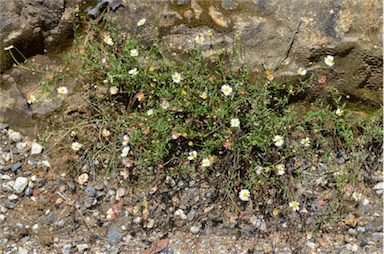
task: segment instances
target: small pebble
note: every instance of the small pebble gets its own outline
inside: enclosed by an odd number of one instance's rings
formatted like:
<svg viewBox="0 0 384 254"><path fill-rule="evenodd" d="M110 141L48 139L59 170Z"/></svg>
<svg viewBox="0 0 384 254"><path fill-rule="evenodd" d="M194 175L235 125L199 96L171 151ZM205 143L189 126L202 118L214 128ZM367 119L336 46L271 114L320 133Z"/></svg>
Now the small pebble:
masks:
<svg viewBox="0 0 384 254"><path fill-rule="evenodd" d="M31 155L34 155L42 153L43 149L44 149L43 146L42 146L39 144L35 142L32 143L31 151Z"/></svg>
<svg viewBox="0 0 384 254"><path fill-rule="evenodd" d="M116 244L121 241L121 240L123 236L123 232L121 228L110 228L107 233L107 237L108 241L114 244Z"/></svg>
<svg viewBox="0 0 384 254"><path fill-rule="evenodd" d="M71 190L74 190L75 189L75 185L73 181L69 181L68 180L67 185Z"/></svg>
<svg viewBox="0 0 384 254"><path fill-rule="evenodd" d="M193 225L190 229L190 232L194 234L195 234L199 233L200 229L198 227L194 226Z"/></svg>
<svg viewBox="0 0 384 254"><path fill-rule="evenodd" d="M153 228L155 224L155 220L153 219L148 219L147 223L147 227L148 229L152 229Z"/></svg>
<svg viewBox="0 0 384 254"><path fill-rule="evenodd" d="M49 213L47 217L49 223L51 224L54 220L54 215L51 213Z"/></svg>
<svg viewBox="0 0 384 254"><path fill-rule="evenodd" d="M116 192L116 196L115 198L118 202L120 199L120 198L124 197L126 193L125 188L121 187L119 187Z"/></svg>
<svg viewBox="0 0 384 254"><path fill-rule="evenodd" d="M89 248L88 244L84 243L85 244L77 244L76 246L77 250L81 253L84 253L86 249L87 250Z"/></svg>
<svg viewBox="0 0 384 254"><path fill-rule="evenodd" d="M85 190L86 194L90 197L95 197L96 195L96 191L93 187L89 186L87 186L87 188Z"/></svg>
<svg viewBox="0 0 384 254"><path fill-rule="evenodd" d="M14 209L16 207L16 203L8 200L5 200L4 202L4 206L9 209Z"/></svg>
<svg viewBox="0 0 384 254"><path fill-rule="evenodd" d="M32 231L37 234L39 230L39 225L38 224L34 224L32 227Z"/></svg>
<svg viewBox="0 0 384 254"><path fill-rule="evenodd" d="M10 76L11 75L5 74L2 76L2 80L6 81L6 79L7 81Z"/></svg>
<svg viewBox="0 0 384 254"><path fill-rule="evenodd" d="M0 123L0 131L3 130L10 128L9 127L9 125L4 123Z"/></svg>
<svg viewBox="0 0 384 254"><path fill-rule="evenodd" d="M12 172L16 172L17 170L21 168L21 162L17 162L11 166L11 170Z"/></svg>
<svg viewBox="0 0 384 254"><path fill-rule="evenodd" d="M28 254L29 253L28 250L20 246L18 248L18 254Z"/></svg>
<svg viewBox="0 0 384 254"><path fill-rule="evenodd" d="M15 201L19 199L18 195L14 194L12 194L8 196L8 200L13 201Z"/></svg>
<svg viewBox="0 0 384 254"><path fill-rule="evenodd" d="M27 196L32 196L33 190L32 188L28 187L24 190L24 195Z"/></svg>
<svg viewBox="0 0 384 254"><path fill-rule="evenodd" d="M72 245L73 244L65 244L62 248L62 253L65 254L69 254L71 253Z"/></svg>
<svg viewBox="0 0 384 254"><path fill-rule="evenodd" d="M19 132L14 131L12 130L8 130L8 136L11 141L15 143L17 143L21 141L22 137L21 133Z"/></svg>
<svg viewBox="0 0 384 254"><path fill-rule="evenodd" d="M188 221L192 221L194 219L196 212L194 209L191 209L187 216L188 220Z"/></svg>
<svg viewBox="0 0 384 254"><path fill-rule="evenodd" d="M140 224L142 220L142 218L141 217L137 217L132 221L136 224Z"/></svg>
<svg viewBox="0 0 384 254"><path fill-rule="evenodd" d="M10 83L14 83L15 81L13 77L9 77L7 81Z"/></svg>
<svg viewBox="0 0 384 254"><path fill-rule="evenodd" d="M22 193L27 186L28 184L28 179L25 177L18 177L15 181L14 186L13 184L13 188L16 192L17 193Z"/></svg>
<svg viewBox="0 0 384 254"><path fill-rule="evenodd" d="M20 240L20 243L23 244L24 244L29 240L29 236L24 236L26 237L22 237Z"/></svg>
<svg viewBox="0 0 384 254"><path fill-rule="evenodd" d="M21 71L17 69L14 69L11 74L14 78L20 78L21 76Z"/></svg>

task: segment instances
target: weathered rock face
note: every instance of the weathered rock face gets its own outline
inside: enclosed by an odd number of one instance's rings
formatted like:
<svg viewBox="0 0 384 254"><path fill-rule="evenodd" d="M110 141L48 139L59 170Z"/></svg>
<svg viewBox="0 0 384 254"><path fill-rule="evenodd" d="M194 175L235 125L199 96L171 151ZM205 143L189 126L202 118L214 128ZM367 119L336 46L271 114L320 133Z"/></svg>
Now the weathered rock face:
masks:
<svg viewBox="0 0 384 254"><path fill-rule="evenodd" d="M110 12L110 16L118 21L121 33L133 36L139 36L141 41L149 46L154 42L161 42L176 57L185 50L196 46L195 39L196 35L202 35L206 38L200 46L205 56L211 56L216 49L223 48L230 53L234 45L240 38L243 51L240 60L255 71L261 70L261 63L270 69L280 67L274 73L275 77L284 76L297 77L297 69L301 67L312 70L327 77L327 83L337 89L354 103L361 104L362 108L367 107L376 109L382 106L382 68L383 64L382 49L382 5L380 1L334 0L319 1L313 0L291 1L281 0L256 0L252 1L230 0L214 0L210 1L196 0L124 0L122 5L114 12ZM0 2L1 13L0 24L0 42L1 70L8 68L12 62L8 52L2 51L5 46L13 45L27 55L46 52L58 52L65 46L72 34L72 29L67 20L72 8L65 8L64 1L11 0ZM24 87L23 78L16 83L19 90L7 85L14 83L3 79L4 98L3 102L27 96L31 92ZM329 69L324 63L324 57L329 54L335 56L335 65ZM137 30L137 23L142 18L146 18L146 25ZM289 56L281 63L277 65L287 51ZM15 107L0 105L0 109L11 108ZM4 96L11 92L17 95ZM32 108L32 112L42 112ZM27 78L26 84L32 84Z"/></svg>
<svg viewBox="0 0 384 254"><path fill-rule="evenodd" d="M163 35L163 40L171 50L176 51L195 46L193 38L198 34L206 35L209 28L214 30L214 37L202 46L207 50L218 45L230 48L237 38L241 38L244 48L243 61L252 68L257 69L263 63L269 68L273 68L286 51L296 29L297 33L287 58L281 65L276 75L282 73L295 75L299 67L314 69L325 67L323 60L327 54L335 56L335 64L327 81L343 93L366 103L378 106L382 103L382 51L382 4L378 1L317 1L313 0L299 1L274 0L268 1L261 0L255 1L235 1L224 0L220 1L198 1L203 10L198 21L197 16L181 22L187 25L178 25L171 28L169 33ZM173 10L181 12L185 9L179 8L173 3ZM186 3L184 8L195 10L193 6ZM221 20L228 20L225 24Z"/></svg>
<svg viewBox="0 0 384 254"><path fill-rule="evenodd" d="M0 1L1 16L0 17L0 60L0 73L11 67L13 62L9 52L2 50L6 47L13 45L27 57L44 52L55 53L59 53L65 47L69 45L73 36L71 25L67 20L68 16L65 12L64 0L11 0L7 1ZM18 52L14 51L14 55L18 56Z"/></svg>
<svg viewBox="0 0 384 254"><path fill-rule="evenodd" d="M335 65L323 74L327 76L327 83L333 86L354 101L360 101L364 104L379 108L382 103L382 67L383 63L382 52L382 5L380 1L374 0L365 1L349 0L328 1L306 0L299 1L273 0L268 1L262 0L249 1L231 0L201 1L197 0L185 1L171 0L167 2L163 1L133 1L125 1L125 6L117 11L116 18L121 20L122 31L129 33L135 30L135 24L139 18L147 18L147 22L152 25L157 25L157 29L151 32L153 36L158 35L166 46L171 52L180 53L185 50L196 46L194 39L196 35L202 35L207 38L201 46L207 56L213 53L213 49L219 46L231 51L236 40L240 39L244 50L242 61L252 69L257 70L263 64L268 68L280 67L274 74L278 76L295 76L299 67L314 70L323 70L327 67L324 63L324 56L329 55L335 56ZM281 64L277 64L288 51L288 56ZM207 39L209 33L213 34L212 38Z"/></svg>

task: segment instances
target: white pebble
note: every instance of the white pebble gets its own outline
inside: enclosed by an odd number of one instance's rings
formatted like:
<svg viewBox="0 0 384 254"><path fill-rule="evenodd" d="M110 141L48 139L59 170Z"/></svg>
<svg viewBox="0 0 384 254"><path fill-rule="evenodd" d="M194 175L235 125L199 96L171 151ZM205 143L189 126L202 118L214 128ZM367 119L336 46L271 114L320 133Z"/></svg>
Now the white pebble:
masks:
<svg viewBox="0 0 384 254"><path fill-rule="evenodd" d="M22 193L27 186L28 184L28 179L25 177L18 177L14 183L13 188L16 192L17 193Z"/></svg>
<svg viewBox="0 0 384 254"><path fill-rule="evenodd" d="M17 200L19 199L18 195L14 194L12 194L8 196L8 200L12 201Z"/></svg>
<svg viewBox="0 0 384 254"><path fill-rule="evenodd" d="M40 144L33 142L32 144L31 151L31 155L38 154L42 153L43 149L44 149L43 146L40 145Z"/></svg>
<svg viewBox="0 0 384 254"><path fill-rule="evenodd" d="M22 137L21 133L20 132L12 131L14 130L9 130L8 132L8 136L11 141L17 143L21 141Z"/></svg>
<svg viewBox="0 0 384 254"><path fill-rule="evenodd" d="M194 234L197 234L200 230L198 227L194 226L193 225L190 229L190 232Z"/></svg>
<svg viewBox="0 0 384 254"><path fill-rule="evenodd" d="M32 231L37 234L39 230L39 225L38 224L34 224L32 227Z"/></svg>

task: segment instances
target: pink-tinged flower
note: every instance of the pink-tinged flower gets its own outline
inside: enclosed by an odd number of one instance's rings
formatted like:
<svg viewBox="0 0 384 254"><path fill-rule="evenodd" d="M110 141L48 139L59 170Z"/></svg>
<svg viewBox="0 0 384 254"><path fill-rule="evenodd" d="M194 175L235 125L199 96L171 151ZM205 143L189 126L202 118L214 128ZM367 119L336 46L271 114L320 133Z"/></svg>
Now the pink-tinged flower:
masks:
<svg viewBox="0 0 384 254"><path fill-rule="evenodd" d="M143 92L141 92L141 91L137 93L136 96L137 99L140 103L144 98L145 96Z"/></svg>
<svg viewBox="0 0 384 254"><path fill-rule="evenodd" d="M110 86L110 91L111 95L113 95L117 94L119 90L116 86L112 86L111 88Z"/></svg>
<svg viewBox="0 0 384 254"><path fill-rule="evenodd" d="M143 134L146 135L148 135L150 132L150 127L149 126L147 127L143 130Z"/></svg>
<svg viewBox="0 0 384 254"><path fill-rule="evenodd" d="M259 176L262 172L263 167L259 166L257 166L256 171L256 172Z"/></svg>
<svg viewBox="0 0 384 254"><path fill-rule="evenodd" d="M303 216L310 214L309 213L307 209L305 208L302 209L302 211L301 209L299 213Z"/></svg>
<svg viewBox="0 0 384 254"><path fill-rule="evenodd" d="M223 144L224 148L229 149L232 145L233 144L229 141L227 141Z"/></svg>
<svg viewBox="0 0 384 254"><path fill-rule="evenodd" d="M271 81L275 78L274 77L272 73L270 71L266 70L265 73L268 80Z"/></svg>
<svg viewBox="0 0 384 254"><path fill-rule="evenodd" d="M121 210L119 207L119 205L114 205L112 208L113 211L115 215L116 215L120 214Z"/></svg>
<svg viewBox="0 0 384 254"><path fill-rule="evenodd" d="M125 179L127 179L129 176L129 172L126 170L124 170L120 172L120 175Z"/></svg>
<svg viewBox="0 0 384 254"><path fill-rule="evenodd" d="M107 57L103 57L102 59L102 63L105 64L107 63Z"/></svg>
<svg viewBox="0 0 384 254"><path fill-rule="evenodd" d="M175 132L173 133L172 134L172 139L176 140L177 139L179 138L180 134L181 133Z"/></svg>
<svg viewBox="0 0 384 254"><path fill-rule="evenodd" d="M248 215L246 211L241 211L240 216L241 219L245 221L246 220L248 219Z"/></svg>
<svg viewBox="0 0 384 254"><path fill-rule="evenodd" d="M104 128L102 131L102 136L107 138L108 137L109 137L111 133L110 132L108 129Z"/></svg>
<svg viewBox="0 0 384 254"><path fill-rule="evenodd" d="M326 76L319 76L318 81L318 83L323 84L325 84L327 79Z"/></svg>
<svg viewBox="0 0 384 254"><path fill-rule="evenodd" d="M158 188L157 189L157 185L153 184L154 185L151 185L150 189L150 193L155 193L156 192Z"/></svg>
<svg viewBox="0 0 384 254"><path fill-rule="evenodd" d="M132 206L130 206L126 208L127 215L128 214L133 214L134 210L134 207Z"/></svg>
<svg viewBox="0 0 384 254"><path fill-rule="evenodd" d="M130 158L126 158L124 161L124 164L126 168L131 168L133 166L133 162Z"/></svg>

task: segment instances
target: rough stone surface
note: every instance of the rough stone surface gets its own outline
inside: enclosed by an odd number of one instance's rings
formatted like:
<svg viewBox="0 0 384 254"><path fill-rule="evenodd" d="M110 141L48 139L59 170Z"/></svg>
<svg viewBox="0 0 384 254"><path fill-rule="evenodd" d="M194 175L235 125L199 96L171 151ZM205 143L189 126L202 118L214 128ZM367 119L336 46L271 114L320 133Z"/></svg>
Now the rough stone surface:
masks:
<svg viewBox="0 0 384 254"><path fill-rule="evenodd" d="M121 228L110 228L107 233L107 237L108 241L115 244L121 241L121 240L123 236L123 232Z"/></svg>
<svg viewBox="0 0 384 254"><path fill-rule="evenodd" d="M31 150L31 154L34 155L42 153L43 149L44 149L43 146L35 142L33 142L32 145Z"/></svg>
<svg viewBox="0 0 384 254"><path fill-rule="evenodd" d="M65 0L49 0L45 1L25 0L13 0L9 1L0 1L0 7L2 14L0 20L0 48L2 49L0 52L0 73L11 67L13 62L10 53L2 51L4 48L13 45L27 57L34 55L38 53L42 53L46 50L53 53L57 53L67 46L73 35L70 23L68 21L69 15L65 13Z"/></svg>
<svg viewBox="0 0 384 254"><path fill-rule="evenodd" d="M14 185L13 187L17 194L18 193L22 193L27 186L28 184L28 179L25 177L18 177L15 181Z"/></svg>

